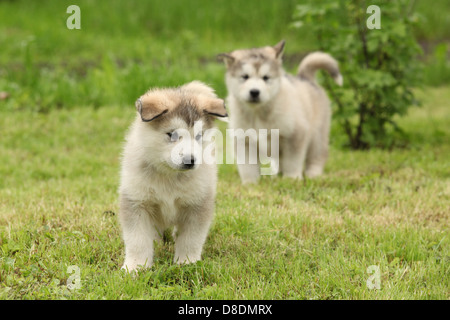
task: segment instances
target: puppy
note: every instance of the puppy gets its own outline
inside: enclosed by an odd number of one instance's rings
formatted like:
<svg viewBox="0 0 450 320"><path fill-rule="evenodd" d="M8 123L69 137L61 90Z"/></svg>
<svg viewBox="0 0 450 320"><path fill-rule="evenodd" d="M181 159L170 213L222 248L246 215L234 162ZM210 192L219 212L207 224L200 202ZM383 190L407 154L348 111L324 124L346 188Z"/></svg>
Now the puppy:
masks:
<svg viewBox="0 0 450 320"><path fill-rule="evenodd" d="M227 103L230 112L229 121L229 128L246 130L251 129L279 129L279 159L275 166L275 173L280 173L286 176L301 179L304 171L305 175L311 178L322 174L328 154L329 135L331 116L330 102L325 92L315 80L315 72L319 69L325 69L333 77L337 84L342 85L343 79L340 73L336 60L326 53L314 52L305 57L299 66L296 76L289 75L282 68L282 58L285 42L281 41L277 45L251 49L236 50L232 52L218 55L224 61L227 68L225 79L228 92ZM246 162L238 165L238 169L242 183L256 183L260 176L260 163L253 164ZM259 143L252 138L241 142L245 144L246 148L256 150L255 145ZM237 139L244 139L247 137L237 137Z"/></svg>
<svg viewBox="0 0 450 320"><path fill-rule="evenodd" d="M197 80L177 88L159 89L150 90L136 101L137 116L128 133L123 153L121 172L119 217L122 229L125 246L125 260L123 268L132 271L139 267L151 267L153 259L153 241L161 238L165 229L174 226L175 248L174 261L181 264L200 260L202 250L213 216L217 174L216 164L202 161L202 151L208 142L203 139L203 132L213 127L214 117L227 117L223 100L217 98L213 90Z"/></svg>

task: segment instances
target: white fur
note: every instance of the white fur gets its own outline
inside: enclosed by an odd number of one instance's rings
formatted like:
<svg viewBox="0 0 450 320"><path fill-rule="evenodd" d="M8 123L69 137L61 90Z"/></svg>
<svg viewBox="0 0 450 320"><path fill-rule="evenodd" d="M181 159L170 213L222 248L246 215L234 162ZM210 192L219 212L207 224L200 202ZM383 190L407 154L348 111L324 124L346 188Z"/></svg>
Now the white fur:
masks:
<svg viewBox="0 0 450 320"><path fill-rule="evenodd" d="M303 171L307 177L314 177L322 174L328 153L329 132L331 116L330 102L324 90L311 77L318 68L338 67L336 61L327 54L315 54L308 60L315 65L309 65L307 61L302 63L302 70L307 70L308 79L302 80L298 77L287 75L279 64L279 73L273 72L274 61L281 58L273 53L272 61L267 62L257 67L244 61L240 70L236 70L235 62L246 58L246 50L237 50L227 56L227 64L228 70L225 78L228 91L227 103L229 110L229 128L234 129L279 129L280 139L280 149L279 170L285 176L302 179ZM256 183L260 176L260 164L237 164L242 183ZM260 90L259 102L251 102L250 93L252 89ZM255 49L267 55L274 51L270 46L259 49ZM342 83L342 77L339 72L334 78L338 83ZM243 79L242 74L248 75L248 80ZM268 79L262 80L265 75ZM249 143L258 143L253 140Z"/></svg>
<svg viewBox="0 0 450 320"><path fill-rule="evenodd" d="M143 122L138 114L128 133L123 153L121 176L121 181L119 189L121 204L119 215L122 228L125 247L125 261L122 267L130 271L135 270L139 267L151 267L153 260L153 242L161 237L165 229L174 226L175 242L175 252L174 261L178 263L194 262L201 259L202 248L206 238L213 214L217 177L216 165L203 162L192 169L181 171L179 167L178 159L174 159L170 156L177 147L181 154L190 150L197 156L202 157L191 145L204 143L195 139L196 128L189 128L183 120L176 118L170 119L164 127L156 129L151 122ZM177 142L171 142L166 133L169 129L182 129L189 134Z"/></svg>

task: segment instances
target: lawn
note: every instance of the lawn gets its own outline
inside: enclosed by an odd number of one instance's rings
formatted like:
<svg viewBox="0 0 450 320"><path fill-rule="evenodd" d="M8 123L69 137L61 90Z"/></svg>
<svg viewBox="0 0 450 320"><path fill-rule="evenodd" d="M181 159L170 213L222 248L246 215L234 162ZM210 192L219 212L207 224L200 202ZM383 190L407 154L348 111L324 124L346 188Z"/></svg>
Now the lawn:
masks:
<svg viewBox="0 0 450 320"><path fill-rule="evenodd" d="M210 1L196 1L189 10L183 10L179 1L152 1L135 11L138 1L80 2L82 21L82 30L68 30L65 26L67 1L51 2L6 1L0 3L0 43L5 44L0 55L0 91L8 92L9 98L0 101L0 299L450 299L450 144L449 83L434 87L426 86L414 90L423 105L397 121L411 138L406 148L387 150L351 151L342 146L345 138L334 122L332 130L330 156L323 177L301 181L278 177L264 177L258 185L241 186L235 165L220 165L215 217L203 253L203 260L193 265L178 266L172 262L174 251L173 240L156 244L154 267L133 277L120 270L125 255L117 217L120 157L126 131L135 115L133 101L149 87L176 85L195 79L211 83L221 97L225 97L224 67L214 59L216 54L245 46L274 44L281 38L287 39L286 69L293 70L304 52L314 49L311 42L287 27L296 1L277 1L270 5L254 6L255 1L239 2L239 6L223 1L215 8ZM419 37L446 35L428 26L416 31ZM378 270L380 289L371 289L373 275L371 268ZM244 14L253 8L251 21ZM220 129L225 130L225 123L218 122Z"/></svg>

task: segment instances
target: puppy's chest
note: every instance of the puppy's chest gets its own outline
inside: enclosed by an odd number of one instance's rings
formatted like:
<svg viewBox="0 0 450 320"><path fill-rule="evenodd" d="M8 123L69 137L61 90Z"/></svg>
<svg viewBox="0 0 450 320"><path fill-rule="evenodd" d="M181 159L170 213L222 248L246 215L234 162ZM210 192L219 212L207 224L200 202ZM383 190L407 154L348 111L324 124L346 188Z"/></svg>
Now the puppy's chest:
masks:
<svg viewBox="0 0 450 320"><path fill-rule="evenodd" d="M173 224L176 220L178 216L184 208L197 205L203 201L203 196L207 190L204 190L206 186L198 185L194 178L188 183L172 184L166 184L162 182L153 185L148 192L145 202L147 206L157 208L154 213L156 219L167 225L168 224Z"/></svg>
<svg viewBox="0 0 450 320"><path fill-rule="evenodd" d="M148 195L148 199L144 201L145 205L151 212L154 218L158 221L165 225L173 224L176 220L179 213L180 209L185 203L189 203L191 199L189 198L193 196L189 194L188 190L184 190L184 192L177 190L173 190L170 192L161 188L157 188L156 190L151 190Z"/></svg>
<svg viewBox="0 0 450 320"><path fill-rule="evenodd" d="M159 221L165 225L172 224L176 221L178 213L178 209L176 205L176 202L174 198L155 198L147 201L147 206L157 209L153 211L153 215L156 220Z"/></svg>
<svg viewBox="0 0 450 320"><path fill-rule="evenodd" d="M257 133L261 133L261 130L267 130L267 134L270 136L272 130L278 130L280 136L289 136L293 129L293 119L291 119L285 115L269 114L271 115L263 116L254 115L251 117L243 118L237 126L243 128L244 130L253 129L257 131Z"/></svg>
<svg viewBox="0 0 450 320"><path fill-rule="evenodd" d="M253 127L257 130L265 129L270 130L277 129L281 128L278 119L274 117L270 116L266 117L268 118L257 117L253 118Z"/></svg>

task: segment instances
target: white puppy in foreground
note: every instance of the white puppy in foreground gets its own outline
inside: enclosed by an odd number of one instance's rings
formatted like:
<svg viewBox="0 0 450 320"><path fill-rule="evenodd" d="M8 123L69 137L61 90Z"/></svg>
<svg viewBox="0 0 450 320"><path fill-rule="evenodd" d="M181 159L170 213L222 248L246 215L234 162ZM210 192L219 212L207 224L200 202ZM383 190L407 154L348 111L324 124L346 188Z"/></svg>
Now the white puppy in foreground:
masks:
<svg viewBox="0 0 450 320"><path fill-rule="evenodd" d="M276 45L259 48L238 50L219 55L224 61L227 67L226 78L226 83L228 91L227 103L230 112L229 125L230 129L255 130L264 129L268 130L279 129L279 161L276 165L276 170L286 176L301 179L304 172L307 177L314 177L322 174L328 154L328 146L331 115L330 102L325 92L315 80L315 72L319 69L324 69L333 77L337 84L342 85L343 78L340 74L337 61L328 54L320 52L314 52L305 57L299 66L296 76L287 74L282 67L282 57L284 46L284 40ZM243 183L254 183L258 181L260 174L260 163L247 162L238 164L238 170ZM247 150L255 150L260 142L253 139L245 140ZM247 139L244 135L241 139Z"/></svg>
<svg viewBox="0 0 450 320"><path fill-rule="evenodd" d="M161 238L165 229L174 226L175 248L174 261L178 263L194 262L201 259L201 253L213 216L217 176L216 164L201 161L203 147L207 142L202 139L203 131L213 127L214 117L227 117L223 100L217 98L213 90L197 80L178 88L151 90L139 98L136 103L138 114L127 135L123 156L120 189L120 210L119 214L125 246L125 261L123 267L129 271L134 270L139 267L151 267L153 259L153 241ZM201 121L202 126L195 125Z"/></svg>

